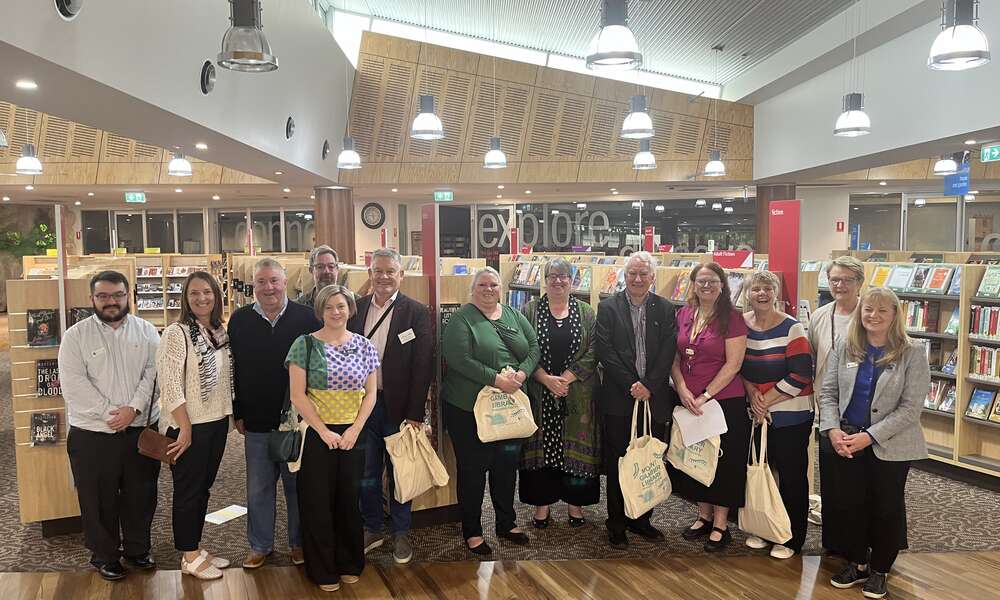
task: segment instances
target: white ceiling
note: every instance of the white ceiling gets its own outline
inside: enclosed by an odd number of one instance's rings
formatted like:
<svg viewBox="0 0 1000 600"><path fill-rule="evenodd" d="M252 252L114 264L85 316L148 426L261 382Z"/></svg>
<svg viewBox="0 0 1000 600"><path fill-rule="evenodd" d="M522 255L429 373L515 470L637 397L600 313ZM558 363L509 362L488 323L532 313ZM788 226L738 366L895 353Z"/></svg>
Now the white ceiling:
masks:
<svg viewBox="0 0 1000 600"><path fill-rule="evenodd" d="M706 82L723 84L745 72L852 4L855 0L631 0L629 4L630 24L644 55L644 70ZM580 58L584 58L599 27L601 0L375 0L332 0L336 8L398 22ZM714 71L713 46L725 46L719 57L718 78Z"/></svg>

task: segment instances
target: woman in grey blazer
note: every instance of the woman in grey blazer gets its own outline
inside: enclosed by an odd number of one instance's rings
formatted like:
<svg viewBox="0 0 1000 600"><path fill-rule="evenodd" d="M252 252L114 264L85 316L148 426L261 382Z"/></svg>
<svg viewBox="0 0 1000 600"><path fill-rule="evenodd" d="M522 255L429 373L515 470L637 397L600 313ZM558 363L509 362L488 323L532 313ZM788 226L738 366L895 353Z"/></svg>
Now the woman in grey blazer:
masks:
<svg viewBox="0 0 1000 600"><path fill-rule="evenodd" d="M908 547L904 492L910 461L924 459L927 455L920 419L921 406L930 384L929 367L923 344L911 340L906 333L899 298L887 288L869 288L862 296L847 335L831 354L820 394L820 466L824 511L836 512L839 532L824 531L824 537L836 535L841 547L847 550L848 566L830 580L837 588L848 588L863 582L864 597L879 598L885 597L887 575L900 549Z"/></svg>

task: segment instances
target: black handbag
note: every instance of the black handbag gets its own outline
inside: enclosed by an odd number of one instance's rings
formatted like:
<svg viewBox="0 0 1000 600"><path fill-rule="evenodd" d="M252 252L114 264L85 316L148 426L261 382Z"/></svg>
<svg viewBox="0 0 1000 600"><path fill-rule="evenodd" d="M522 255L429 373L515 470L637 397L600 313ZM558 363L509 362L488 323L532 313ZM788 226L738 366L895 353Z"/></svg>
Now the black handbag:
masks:
<svg viewBox="0 0 1000 600"><path fill-rule="evenodd" d="M274 430L269 433L268 442L268 450L269 458L275 462L296 462L299 458L302 443L302 434L298 427L290 430ZM308 381L309 365L311 360L312 348L311 334L306 339L306 383L308 388ZM280 419L281 424L287 420L291 406L290 393L285 400Z"/></svg>

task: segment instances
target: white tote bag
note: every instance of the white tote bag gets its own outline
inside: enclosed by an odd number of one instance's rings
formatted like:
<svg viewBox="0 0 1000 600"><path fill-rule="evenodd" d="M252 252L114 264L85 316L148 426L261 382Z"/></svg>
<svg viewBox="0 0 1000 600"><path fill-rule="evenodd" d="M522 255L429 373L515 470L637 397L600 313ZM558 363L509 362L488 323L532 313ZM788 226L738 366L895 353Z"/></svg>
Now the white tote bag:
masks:
<svg viewBox="0 0 1000 600"><path fill-rule="evenodd" d="M666 444L650 434L650 414L649 403L636 401L633 409L630 442L624 456L619 459L619 481L624 501L625 516L632 519L638 518L669 498L672 488L663 460ZM644 405L644 436L637 437L638 404Z"/></svg>
<svg viewBox="0 0 1000 600"><path fill-rule="evenodd" d="M747 471L747 481L744 507L739 510L738 525L742 531L768 541L782 544L791 539L792 533L790 519L784 506L777 486L767 461L767 439L768 427L766 420L761 426L761 444L759 461L756 452L755 442L752 436Z"/></svg>
<svg viewBox="0 0 1000 600"><path fill-rule="evenodd" d="M684 444L679 424L675 416L672 426L667 458L673 467L686 474L696 481L707 487L711 486L715 479L719 456L721 455L721 441L720 436L716 435L697 443L688 446ZM675 415L678 411L687 410L683 407L677 407L673 410Z"/></svg>
<svg viewBox="0 0 1000 600"><path fill-rule="evenodd" d="M534 421L529 399L522 389L510 394L492 386L484 386L477 396L473 411L476 420L478 437L483 442L489 442L512 439L527 438L536 432L537 426Z"/></svg>
<svg viewBox="0 0 1000 600"><path fill-rule="evenodd" d="M431 446L426 434L422 429L411 427L403 423L400 428L400 432L384 437L386 449L390 457L394 483L394 497L397 502L405 503L436 486L448 485L449 477L446 469Z"/></svg>

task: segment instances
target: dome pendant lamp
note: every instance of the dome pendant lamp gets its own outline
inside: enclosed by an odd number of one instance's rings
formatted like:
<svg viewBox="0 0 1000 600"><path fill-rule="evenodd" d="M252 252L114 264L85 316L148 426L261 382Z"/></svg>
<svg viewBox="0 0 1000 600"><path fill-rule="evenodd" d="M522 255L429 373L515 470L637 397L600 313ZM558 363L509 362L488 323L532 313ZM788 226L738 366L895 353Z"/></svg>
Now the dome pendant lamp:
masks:
<svg viewBox="0 0 1000 600"><path fill-rule="evenodd" d="M715 111L713 122L713 138L712 149L709 150L709 162L706 163L704 170L703 175L707 177L718 177L725 176L725 166L721 158L721 151L718 147L718 98L714 98L714 103ZM723 48L721 45L713 47L715 54L715 81L718 81L718 58ZM716 207L713 203L713 211Z"/></svg>
<svg viewBox="0 0 1000 600"><path fill-rule="evenodd" d="M927 63L929 68L936 70L965 70L981 66L990 62L991 57L987 36L978 26L978 10L979 0L942 0L942 30L932 44Z"/></svg>
<svg viewBox="0 0 1000 600"><path fill-rule="evenodd" d="M489 169L503 169L507 167L507 157L501 149L501 141L499 136L490 137L490 149L486 154L484 158L484 168Z"/></svg>
<svg viewBox="0 0 1000 600"><path fill-rule="evenodd" d="M360 157L356 151L353 137L346 135L343 139L343 148L337 159L337 169L360 169L362 165Z"/></svg>
<svg viewBox="0 0 1000 600"><path fill-rule="evenodd" d="M841 137L855 137L869 134L871 130L871 122L864 110L864 98L862 93L854 92L845 95L843 99L843 112L835 123L834 135Z"/></svg>
<svg viewBox="0 0 1000 600"><path fill-rule="evenodd" d="M179 151L172 154L172 158L168 164L168 175L176 177L191 177L193 172L191 164Z"/></svg>
<svg viewBox="0 0 1000 600"><path fill-rule="evenodd" d="M646 108L647 104L646 97L642 95L632 95L630 101L630 112L624 119L620 135L621 138L630 139L647 139L654 136L653 124Z"/></svg>
<svg viewBox="0 0 1000 600"><path fill-rule="evenodd" d="M633 170L651 170L657 168L655 157L650 148L650 139L644 139L640 141L640 150L635 156L633 162Z"/></svg>
<svg viewBox="0 0 1000 600"><path fill-rule="evenodd" d="M943 155L935 164L933 170L933 174L937 176L944 176L956 174L960 170L961 166L965 161L966 156L966 152L957 152L951 155Z"/></svg>
<svg viewBox="0 0 1000 600"><path fill-rule="evenodd" d="M22 153L20 158L16 161L15 172L19 175L41 175L43 172L42 162L37 158L35 145L30 143L22 145Z"/></svg>
<svg viewBox="0 0 1000 600"><path fill-rule="evenodd" d="M586 57L586 67L591 70L620 71L636 69L642 66L643 56L639 49L633 33L628 27L628 0L604 0L601 18L601 28L591 43L590 53Z"/></svg>
<svg viewBox="0 0 1000 600"><path fill-rule="evenodd" d="M410 137L414 139L423 140L438 140L444 138L443 127L441 121L435 113L434 108L435 100L433 95L419 95L419 113L415 118L411 126Z"/></svg>
<svg viewBox="0 0 1000 600"><path fill-rule="evenodd" d="M217 58L217 64L221 67L240 72L270 72L278 69L278 58L272 54L267 39L262 30L261 7L261 0L229 0L231 11L231 26L226 32L222 41L221 51Z"/></svg>

